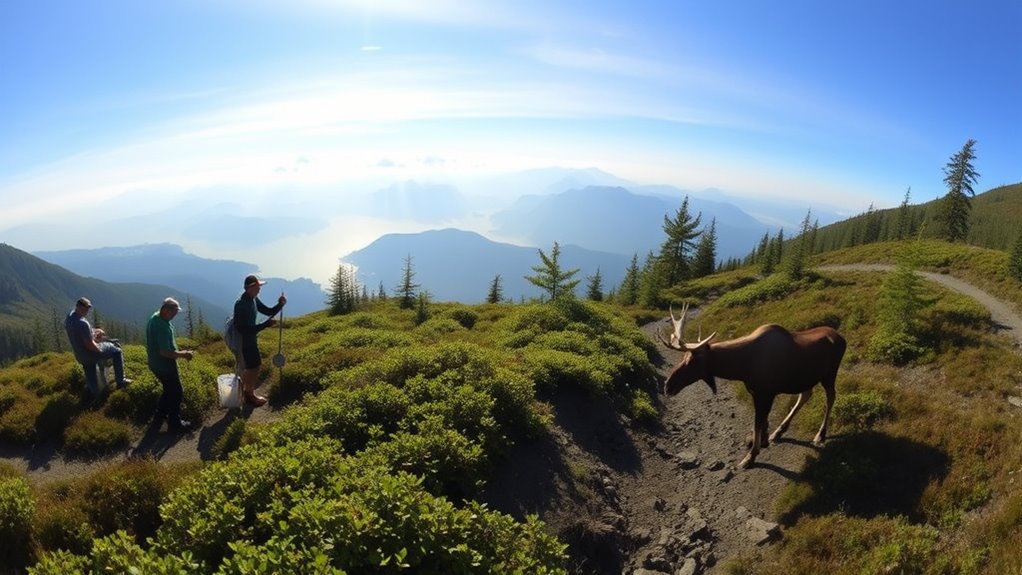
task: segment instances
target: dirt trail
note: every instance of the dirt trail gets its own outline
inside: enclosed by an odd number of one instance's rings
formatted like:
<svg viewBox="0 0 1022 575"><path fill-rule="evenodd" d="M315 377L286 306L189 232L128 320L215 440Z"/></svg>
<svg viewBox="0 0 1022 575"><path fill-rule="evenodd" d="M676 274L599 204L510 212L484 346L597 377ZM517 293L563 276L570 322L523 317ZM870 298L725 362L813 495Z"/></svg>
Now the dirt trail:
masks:
<svg viewBox="0 0 1022 575"><path fill-rule="evenodd" d="M253 423L267 422L277 418L280 412L267 407L255 409L246 407L241 410L220 410L207 419L202 426L192 431L182 434L167 432L165 426L159 430L149 427L143 428L128 447L121 451L99 458L79 458L67 456L60 452L56 443L49 443L29 447L0 444L0 461L9 464L25 473L29 480L41 484L87 475L99 467L131 458L150 458L166 463L184 462L211 459L211 451L214 444L234 419L241 417Z"/></svg>

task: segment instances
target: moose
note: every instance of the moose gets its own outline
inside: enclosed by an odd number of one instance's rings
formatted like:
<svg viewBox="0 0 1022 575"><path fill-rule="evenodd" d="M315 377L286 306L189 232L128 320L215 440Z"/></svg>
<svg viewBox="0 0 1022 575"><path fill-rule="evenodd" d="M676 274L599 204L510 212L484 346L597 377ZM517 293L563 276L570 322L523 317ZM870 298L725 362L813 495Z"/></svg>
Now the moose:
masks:
<svg viewBox="0 0 1022 575"><path fill-rule="evenodd" d="M748 452L738 465L744 469L754 462L760 449L782 436L801 407L810 399L813 387L819 382L825 389L827 404L822 424L812 443L821 447L826 438L828 422L835 397L835 379L847 345L845 339L833 328L824 325L793 333L777 324L762 325L747 335L732 340L710 343L716 332L694 344L683 343L682 334L688 309L686 304L679 320L674 317L672 305L669 310L673 331L668 342L657 332L658 339L668 347L685 353L666 379L664 390L667 395L675 395L694 382L702 379L716 393L716 377L743 382L754 402L754 426ZM777 394L799 394L795 404L776 430L767 438L768 417Z"/></svg>

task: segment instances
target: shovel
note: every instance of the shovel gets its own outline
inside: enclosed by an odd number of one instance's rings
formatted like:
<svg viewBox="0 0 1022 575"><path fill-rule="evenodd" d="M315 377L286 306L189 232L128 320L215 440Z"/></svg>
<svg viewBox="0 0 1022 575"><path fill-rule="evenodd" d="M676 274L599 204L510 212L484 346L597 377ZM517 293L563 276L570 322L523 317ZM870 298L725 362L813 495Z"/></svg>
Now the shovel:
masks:
<svg viewBox="0 0 1022 575"><path fill-rule="evenodd" d="M284 366L286 361L284 356L282 353L282 343L283 321L283 311L281 310L278 323L279 327L279 334L278 353L272 357L272 362L274 366L282 369Z"/></svg>

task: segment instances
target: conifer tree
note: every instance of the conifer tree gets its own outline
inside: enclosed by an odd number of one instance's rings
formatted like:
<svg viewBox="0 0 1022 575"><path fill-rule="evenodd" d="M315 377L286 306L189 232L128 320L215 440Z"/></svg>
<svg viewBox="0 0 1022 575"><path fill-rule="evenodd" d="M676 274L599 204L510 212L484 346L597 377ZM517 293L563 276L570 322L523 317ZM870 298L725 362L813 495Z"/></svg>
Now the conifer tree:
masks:
<svg viewBox="0 0 1022 575"><path fill-rule="evenodd" d="M716 231L716 222L714 217L711 221L710 226L701 233L700 238L693 261L692 270L692 277L698 278L711 275L715 272L716 266L716 244L717 240Z"/></svg>
<svg viewBox="0 0 1022 575"><path fill-rule="evenodd" d="M414 282L415 273L411 255L409 253L404 261L404 264L401 283L396 288L396 296L399 297L399 307L402 309L411 309L415 307L416 301L416 293L420 286Z"/></svg>
<svg viewBox="0 0 1022 575"><path fill-rule="evenodd" d="M944 169L945 176L944 181L947 186L948 191L941 203L941 219L945 227L946 239L952 242L963 241L968 237L971 208L971 199L975 194L973 187L979 176L978 172L973 168L972 163L976 156L973 149L976 143L974 139L969 139L964 145L962 149L951 157Z"/></svg>
<svg viewBox="0 0 1022 575"><path fill-rule="evenodd" d="M492 280L486 300L487 303L493 304L500 303L503 299L503 291L500 274L497 274Z"/></svg>
<svg viewBox="0 0 1022 575"><path fill-rule="evenodd" d="M792 241L791 249L785 262L784 271L789 278L796 281L802 278L804 274L805 262L812 229L810 223L811 211L806 214L802 223L799 236Z"/></svg>
<svg viewBox="0 0 1022 575"><path fill-rule="evenodd" d="M62 343L65 339L67 335L63 333L63 328L60 314L56 308L52 308L52 326L53 346L53 350L57 352L62 352Z"/></svg>
<svg viewBox="0 0 1022 575"><path fill-rule="evenodd" d="M696 246L696 239L700 234L698 230L701 220L701 213L693 218L689 211L689 200L686 196L674 217L664 216L663 228L666 238L662 244L657 258L658 263L654 271L662 276L655 283L667 286L675 285L691 276L691 258Z"/></svg>
<svg viewBox="0 0 1022 575"><path fill-rule="evenodd" d="M192 308L193 308L189 293L186 297L186 325L187 333L190 338L194 338L196 334Z"/></svg>
<svg viewBox="0 0 1022 575"><path fill-rule="evenodd" d="M415 321L416 325L420 325L429 319L429 301L430 297L427 291L418 292L417 299L416 312Z"/></svg>
<svg viewBox="0 0 1022 575"><path fill-rule="evenodd" d="M622 281L617 300L621 305L634 305L638 299L640 280L640 270L637 261L637 252L633 257Z"/></svg>
<svg viewBox="0 0 1022 575"><path fill-rule="evenodd" d="M382 280L378 287L377 297L380 301L384 301L387 299L387 295Z"/></svg>
<svg viewBox="0 0 1022 575"><path fill-rule="evenodd" d="M1009 260L1009 271L1011 276L1017 280L1022 281L1022 234L1019 234L1011 253Z"/></svg>
<svg viewBox="0 0 1022 575"><path fill-rule="evenodd" d="M565 271L560 267L560 250L558 242L554 242L549 258L542 249L538 249L542 264L531 267L537 274L533 276L525 276L526 280L544 290L549 297L550 301L554 301L562 297L574 296L574 290L580 281L570 279L579 272L578 268Z"/></svg>
<svg viewBox="0 0 1022 575"><path fill-rule="evenodd" d="M331 280L328 292L327 306L330 315L339 315L352 312L357 308L358 300L358 286L354 279L352 271L348 266L341 264Z"/></svg>
<svg viewBox="0 0 1022 575"><path fill-rule="evenodd" d="M640 277L639 296L638 303L643 306L648 307L659 307L661 304L660 291L667 286L664 279L666 276L661 269L661 261L651 252L649 252L639 277Z"/></svg>
<svg viewBox="0 0 1022 575"><path fill-rule="evenodd" d="M599 266L593 276L587 276L587 299L594 301L601 301L604 299L601 273Z"/></svg>
<svg viewBox="0 0 1022 575"><path fill-rule="evenodd" d="M902 240L912 234L911 225L911 216L909 206L911 187L909 187L906 192L904 198L897 211L893 234L895 240Z"/></svg>

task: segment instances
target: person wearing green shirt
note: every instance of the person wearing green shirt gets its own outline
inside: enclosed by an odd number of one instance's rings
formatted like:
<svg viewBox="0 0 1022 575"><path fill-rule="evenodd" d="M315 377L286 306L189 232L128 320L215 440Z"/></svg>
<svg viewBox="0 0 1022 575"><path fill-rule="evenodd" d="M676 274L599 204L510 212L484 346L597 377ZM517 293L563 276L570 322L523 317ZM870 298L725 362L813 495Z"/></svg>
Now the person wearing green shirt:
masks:
<svg viewBox="0 0 1022 575"><path fill-rule="evenodd" d="M178 350L175 331L171 321L180 310L180 305L175 299L167 297L157 312L149 318L146 328L146 346L149 368L163 386L163 392L159 399L153 421L154 426L161 426L166 419L169 431L184 432L191 428L190 422L182 420L180 416L180 407L183 396L183 392L176 359L183 358L190 361L195 353L190 350Z"/></svg>

